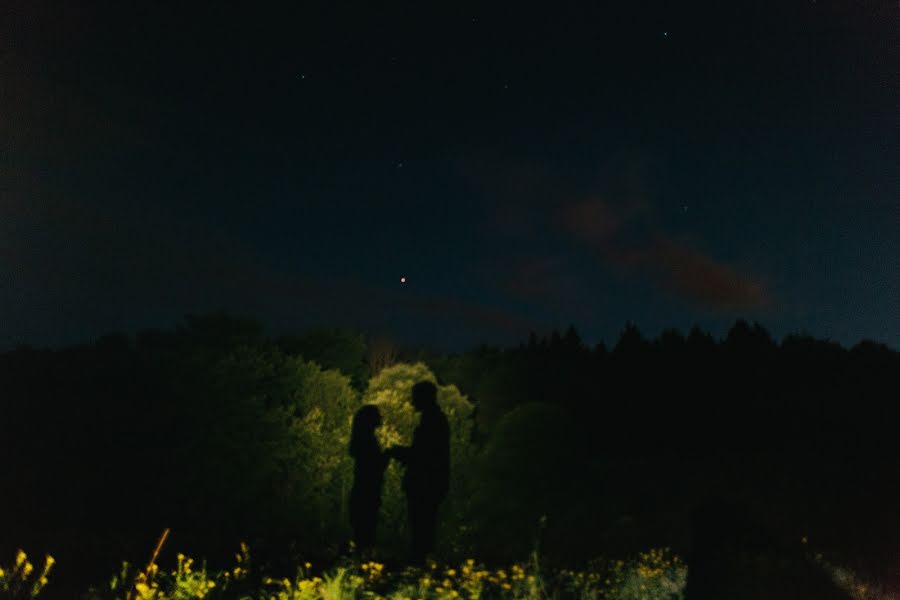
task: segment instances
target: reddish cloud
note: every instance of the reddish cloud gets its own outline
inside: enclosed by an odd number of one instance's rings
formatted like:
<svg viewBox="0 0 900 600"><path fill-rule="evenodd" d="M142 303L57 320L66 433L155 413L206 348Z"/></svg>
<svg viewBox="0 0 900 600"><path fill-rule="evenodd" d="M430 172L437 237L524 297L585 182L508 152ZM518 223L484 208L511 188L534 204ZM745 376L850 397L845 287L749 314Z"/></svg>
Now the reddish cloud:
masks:
<svg viewBox="0 0 900 600"><path fill-rule="evenodd" d="M567 230L582 241L592 243L600 243L610 238L619 231L626 219L604 200L593 198L568 206L560 212L559 221Z"/></svg>
<svg viewBox="0 0 900 600"><path fill-rule="evenodd" d="M495 277L494 273L498 272L505 274L500 280L504 288L512 292L517 296L532 301L545 301L550 297L555 297L557 290L561 287L569 288L566 281L563 285L559 278L560 268L559 260L551 257L540 256L501 262L490 266L491 277Z"/></svg>
<svg viewBox="0 0 900 600"><path fill-rule="evenodd" d="M648 248L639 254L636 262L657 276L662 284L686 299L715 310L736 309L761 309L768 305L768 297L763 285L751 277L696 250L668 238L660 237Z"/></svg>
<svg viewBox="0 0 900 600"><path fill-rule="evenodd" d="M557 220L565 231L578 241L588 245L607 263L648 274L661 286L692 302L712 310L741 310L760 309L769 305L769 298L764 285L750 276L658 231L634 241L624 234L623 229L639 220L643 212L638 205L615 206L601 199L593 198L563 207L558 213Z"/></svg>

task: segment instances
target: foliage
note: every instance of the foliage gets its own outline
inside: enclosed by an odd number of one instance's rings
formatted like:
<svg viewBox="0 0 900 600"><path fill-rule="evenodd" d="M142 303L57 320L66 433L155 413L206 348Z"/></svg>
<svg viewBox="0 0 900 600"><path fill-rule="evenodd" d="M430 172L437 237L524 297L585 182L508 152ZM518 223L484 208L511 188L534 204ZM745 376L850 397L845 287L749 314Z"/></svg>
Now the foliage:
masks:
<svg viewBox="0 0 900 600"><path fill-rule="evenodd" d="M536 523L549 524L551 532L574 515L588 517L576 526L585 531L601 512L593 500L591 487L579 483L586 474L578 470L582 447L585 443L582 427L563 410L550 404L530 403L513 409L498 422L478 458L476 471L481 482L472 495L473 511L471 525L479 531L479 555L503 556L509 553L524 554L534 546L536 532L531 525ZM530 490L512 502L496 502L511 490ZM578 542L565 535L563 543L569 548ZM583 515L581 508L588 505L593 515ZM579 502L573 503L571 498L578 498Z"/></svg>
<svg viewBox="0 0 900 600"><path fill-rule="evenodd" d="M349 378L335 370L323 371L317 364L286 354L274 344L238 345L225 352L190 343L163 353L157 378L166 383L156 411L147 411L152 424L145 438L153 441L147 462L150 472L166 472L169 485L148 487L137 499L148 504L149 522L171 523L169 515L157 516L153 499L172 510L184 529L194 528L217 532L219 545L238 536L279 533L299 537L300 531L309 547L322 547L347 535L345 496L349 486L351 464L346 454L351 416L358 407L360 395L351 387Z"/></svg>
<svg viewBox="0 0 900 600"><path fill-rule="evenodd" d="M443 555L458 555L465 550L467 539L466 519L469 514L471 493L474 485L472 469L475 450L472 440L473 415L474 407L455 385L438 385L434 375L424 363L399 363L384 369L370 381L362 402L377 405L383 416L383 425L376 434L384 447L411 444L418 417L411 404L411 390L414 384L421 381L436 383L438 404L447 417L450 425L450 449L451 471L450 492L442 505L438 538ZM401 487L402 469L393 460L386 472L379 529L385 547L400 553L407 546L406 500Z"/></svg>
<svg viewBox="0 0 900 600"><path fill-rule="evenodd" d="M700 493L728 494L738 503L761 507L762 520L780 535L813 533L836 561L851 564L874 579L888 579L886 558L900 530L893 479L900 445L894 431L900 405L889 400L900 364L900 353L866 342L848 350L831 342L795 335L776 343L760 326L738 323L721 342L696 327L686 336L670 330L652 340L630 325L613 351L585 346L575 331L530 339L517 348L481 348L454 356L429 356L429 365L391 365L366 384L364 339L342 331L299 335L300 341L266 339L259 324L222 315L191 317L177 330L105 337L94 343L53 350L21 349L0 353L1 409L0 436L14 453L3 462L7 481L0 507L9 518L3 538L46 548L68 565L70 555L87 563L139 555L138 539L167 525L177 529L186 548L209 555L243 538L298 544L294 550L318 557L333 556L350 535L346 502L353 470L347 447L351 417L364 401L377 403L384 413L383 444L409 443L416 417L409 405L409 388L422 378L454 383L440 387L439 399L453 426L451 495L442 506L438 553L444 559L475 555L496 563L524 554L534 542L534 521L548 515L540 547L549 560L576 565L601 550L621 556L658 543L686 551L689 539L686 516ZM406 506L396 463L388 471L377 546L391 559L408 548ZM472 425L473 404L478 406L478 427ZM809 497L826 498L810 507Z"/></svg>
<svg viewBox="0 0 900 600"><path fill-rule="evenodd" d="M195 560L178 552L176 566L170 570L160 569L156 562L151 562L144 570L136 570L127 562L123 563L120 572L112 577L106 590L92 589L85 595L85 600L183 600L246 597L242 592L246 593L250 561L249 548L242 542L240 552L235 554L236 565L232 569L216 572L209 572L204 562L199 569L194 568Z"/></svg>
<svg viewBox="0 0 900 600"><path fill-rule="evenodd" d="M604 599L609 600L673 600L682 598L687 576L687 567L681 559L667 548L662 548L640 553L637 558L627 561L594 559L586 571L563 570L559 574L559 585L577 598L584 600Z"/></svg>
<svg viewBox="0 0 900 600"><path fill-rule="evenodd" d="M217 405L210 413L203 464L208 465L208 487L218 486L221 497L241 496L241 503L254 519L266 514L274 526L280 523L305 532L310 543L322 544L346 535L346 496L349 491L352 465L347 453L352 415L359 406L359 396L351 386L349 378L335 370L323 371L317 364L271 349L243 348L235 351L217 365L214 397Z"/></svg>
<svg viewBox="0 0 900 600"><path fill-rule="evenodd" d="M679 600L684 598L688 565L668 548L654 548L627 560L593 559L581 570L549 570L543 567L536 552L526 561L491 568L470 558L454 564L430 562L424 567L408 567L391 571L377 561L343 562L327 571L316 573L308 561L298 566L293 577L276 577L259 573L253 568L248 546L242 542L233 567L218 571L210 571L204 562L197 568L193 559L178 552L175 565L171 569L162 568L153 561L144 569L136 569L126 561L104 588L92 588L81 597L85 600L222 600L229 599L252 600L634 600ZM29 599L41 596L55 560L47 555L43 570L38 574L20 549L12 566L0 568L0 598L11 600ZM819 554L809 557L855 600L894 600L895 596L875 585L865 582L850 570L833 564Z"/></svg>
<svg viewBox="0 0 900 600"><path fill-rule="evenodd" d="M331 329L314 329L299 335L280 337L276 343L288 354L302 356L305 360L315 362L324 370L336 369L350 378L355 389L363 389L369 376L367 343L363 335L348 329L335 328Z"/></svg>
<svg viewBox="0 0 900 600"><path fill-rule="evenodd" d="M843 590L854 600L897 600L900 595L889 592L884 586L863 579L850 569L833 563L823 557L822 553L815 553L811 557L814 562L819 565L838 587Z"/></svg>
<svg viewBox="0 0 900 600"><path fill-rule="evenodd" d="M367 579L358 574L358 570L345 567L338 567L331 576L327 574L322 577L311 576L303 569L299 569L294 579L285 578L275 579L267 577L263 581L266 587L265 598L279 600L352 600L358 597Z"/></svg>
<svg viewBox="0 0 900 600"><path fill-rule="evenodd" d="M373 561L343 563L324 573L314 573L309 562L297 568L295 577L260 576L249 569L249 555L246 546L242 544L242 552L236 555L237 564L233 569L212 573L204 567L194 570L192 559L179 554L175 568L168 570L154 567L135 572L126 562L105 590L91 589L85 600L185 600L199 598L216 600L229 598L271 600L478 600L485 599L508 600L540 600L549 596L537 560L491 569L469 558L456 565L432 563L423 568L409 567L391 572L381 563Z"/></svg>
<svg viewBox="0 0 900 600"><path fill-rule="evenodd" d="M17 553L13 564L6 567L0 567L0 591L5 599L16 600L37 597L48 583L48 576L56 560L50 555L45 556L44 568L40 571L36 571L33 565L28 558L26 553L20 549Z"/></svg>

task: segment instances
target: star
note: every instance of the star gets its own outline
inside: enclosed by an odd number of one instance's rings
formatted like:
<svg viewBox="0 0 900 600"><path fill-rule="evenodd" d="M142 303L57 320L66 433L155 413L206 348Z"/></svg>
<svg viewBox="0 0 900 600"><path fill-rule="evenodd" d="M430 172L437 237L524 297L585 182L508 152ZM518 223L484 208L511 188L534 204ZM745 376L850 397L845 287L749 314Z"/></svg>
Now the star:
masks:
<svg viewBox="0 0 900 600"><path fill-rule="evenodd" d="M405 284L406 282L406 278L405 276L401 276L400 280L401 284Z"/></svg>

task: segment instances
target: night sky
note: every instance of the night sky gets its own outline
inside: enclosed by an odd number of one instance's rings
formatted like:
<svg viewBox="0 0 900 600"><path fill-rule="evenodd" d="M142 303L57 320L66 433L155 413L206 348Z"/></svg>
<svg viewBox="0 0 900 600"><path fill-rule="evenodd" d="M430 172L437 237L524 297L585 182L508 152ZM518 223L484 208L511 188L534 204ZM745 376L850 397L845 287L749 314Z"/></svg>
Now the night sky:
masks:
<svg viewBox="0 0 900 600"><path fill-rule="evenodd" d="M720 336L737 317L760 321L777 337L800 331L852 345L864 337L900 346L900 4L874 1L682 2L295 2L285 5L154 2L59 2L5 0L0 15L0 347L84 342L107 332L176 326L185 314L222 310L258 318L273 332L340 324L439 349L464 348L479 342L511 343L573 322L588 341L613 343L625 323L633 320L648 335L698 324Z"/></svg>

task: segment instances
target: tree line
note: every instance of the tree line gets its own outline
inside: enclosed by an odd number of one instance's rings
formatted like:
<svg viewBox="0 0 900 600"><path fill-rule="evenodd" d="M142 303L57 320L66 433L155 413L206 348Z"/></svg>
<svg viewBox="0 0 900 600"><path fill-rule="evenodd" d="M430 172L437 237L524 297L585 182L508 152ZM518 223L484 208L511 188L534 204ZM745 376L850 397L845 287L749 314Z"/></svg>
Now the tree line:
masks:
<svg viewBox="0 0 900 600"><path fill-rule="evenodd" d="M685 515L706 497L727 495L752 508L779 535L810 535L853 558L874 554L900 533L892 508L898 499L897 384L900 354L882 345L864 341L849 349L799 334L776 342L761 325L738 321L721 341L696 328L686 335L670 330L650 340L629 324L614 345L587 347L574 328L542 337L533 334L513 348L482 347L459 354L422 353L347 330L318 330L292 336L268 337L254 320L218 315L190 317L177 329L105 336L92 343L60 349L19 348L0 354L0 440L4 470L1 513L7 515L3 545L33 544L86 564L74 577L103 578L124 556L136 558L162 527L172 527L182 547L215 558L246 538L274 561L288 547L306 556L337 556L350 537L346 503L352 466L347 450L352 414L365 403L378 404L385 418L379 434L385 446L408 441L415 423L408 405L408 390L416 381L433 380L452 427L451 493L441 511L441 553L501 559L519 558L537 544L549 559L573 561L660 545L685 546L691 537ZM393 466L386 476L380 547L400 557L407 544L399 471Z"/></svg>

